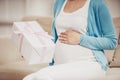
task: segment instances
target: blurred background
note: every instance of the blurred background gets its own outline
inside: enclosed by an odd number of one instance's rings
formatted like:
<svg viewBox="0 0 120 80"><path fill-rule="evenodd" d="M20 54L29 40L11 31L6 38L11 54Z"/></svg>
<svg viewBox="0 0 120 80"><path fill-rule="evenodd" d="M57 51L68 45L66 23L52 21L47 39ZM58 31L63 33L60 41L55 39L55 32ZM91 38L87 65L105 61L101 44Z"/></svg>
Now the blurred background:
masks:
<svg viewBox="0 0 120 80"><path fill-rule="evenodd" d="M9 35L11 32L12 23L15 21L19 21L23 19L24 17L29 16L35 16L38 17L36 16L40 17L41 16L46 17L50 17L52 16L52 12L53 4L54 0L0 0L0 35ZM105 0L109 8L111 14L113 18L118 17L120 16L120 0Z"/></svg>
<svg viewBox="0 0 120 80"><path fill-rule="evenodd" d="M29 16L36 16L41 17L39 16L46 17L51 17L52 15L53 0L0 0L0 35L7 35L11 33L12 22L13 23L15 21L19 21L23 19L24 17Z"/></svg>
<svg viewBox="0 0 120 80"><path fill-rule="evenodd" d="M43 27L50 35L51 31L51 27L53 12L53 6L54 0L0 0L0 80L22 80L23 78L24 77L29 74L39 70L42 68L43 68L49 65L45 65L43 64L37 65L28 65L28 63L26 63L26 61L21 55L18 50L18 49L14 43L12 38L11 37L13 22L18 21L22 21L35 20L39 22L42 28ZM106 56L109 63L110 68L111 67L109 71L107 71L107 77L104 79L96 79L99 80L120 80L120 42L120 0L105 0L107 4L114 22L117 33L117 37L119 38L118 43L119 43L118 47L114 50L105 51Z"/></svg>

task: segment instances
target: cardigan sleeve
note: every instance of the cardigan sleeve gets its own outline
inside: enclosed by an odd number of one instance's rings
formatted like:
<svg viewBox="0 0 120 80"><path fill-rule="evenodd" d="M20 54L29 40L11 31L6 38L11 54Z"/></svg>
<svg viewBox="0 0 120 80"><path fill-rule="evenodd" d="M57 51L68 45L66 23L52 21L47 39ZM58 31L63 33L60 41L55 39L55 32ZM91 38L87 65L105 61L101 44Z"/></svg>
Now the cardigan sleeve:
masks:
<svg viewBox="0 0 120 80"><path fill-rule="evenodd" d="M115 49L117 45L117 39L116 34L112 20L108 9L105 3L104 2L100 2L102 3L99 5L97 12L98 10L97 15L98 15L97 18L99 19L99 23L102 31L101 30L102 34L102 37L97 37L85 35L81 35L80 40L80 45L81 45L88 48L96 50L102 50L107 49L108 50Z"/></svg>

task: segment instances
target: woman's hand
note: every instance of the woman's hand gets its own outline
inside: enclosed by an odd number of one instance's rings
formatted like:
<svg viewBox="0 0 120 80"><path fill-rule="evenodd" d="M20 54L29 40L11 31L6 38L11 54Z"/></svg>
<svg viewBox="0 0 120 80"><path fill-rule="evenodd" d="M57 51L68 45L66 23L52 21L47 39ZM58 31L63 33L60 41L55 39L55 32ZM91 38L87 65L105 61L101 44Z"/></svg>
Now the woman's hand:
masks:
<svg viewBox="0 0 120 80"><path fill-rule="evenodd" d="M58 38L61 43L69 44L74 45L78 45L80 42L80 33L74 30L68 30L66 31L61 33Z"/></svg>

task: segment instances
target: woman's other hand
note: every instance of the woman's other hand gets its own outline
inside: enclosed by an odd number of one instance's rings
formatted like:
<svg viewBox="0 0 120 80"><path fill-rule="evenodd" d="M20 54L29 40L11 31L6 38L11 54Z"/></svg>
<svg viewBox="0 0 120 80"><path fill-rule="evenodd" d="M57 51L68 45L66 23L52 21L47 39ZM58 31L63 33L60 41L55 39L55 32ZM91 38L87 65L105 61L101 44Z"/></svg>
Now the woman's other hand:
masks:
<svg viewBox="0 0 120 80"><path fill-rule="evenodd" d="M78 45L80 42L80 33L74 30L68 30L64 32L62 32L59 36L59 38L58 38L61 43L69 44L74 45Z"/></svg>

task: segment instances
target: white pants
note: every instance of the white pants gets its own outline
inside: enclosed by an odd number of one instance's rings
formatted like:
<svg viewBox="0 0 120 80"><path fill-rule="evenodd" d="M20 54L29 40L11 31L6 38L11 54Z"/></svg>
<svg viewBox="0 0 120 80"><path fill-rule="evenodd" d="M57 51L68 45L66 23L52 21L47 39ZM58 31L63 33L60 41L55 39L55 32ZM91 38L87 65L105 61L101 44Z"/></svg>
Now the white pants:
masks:
<svg viewBox="0 0 120 80"><path fill-rule="evenodd" d="M67 63L58 65L46 67L47 68L42 69L39 71L35 73L33 73L25 77L23 80L98 80L96 79L101 78L105 76L105 72L97 62L81 62L77 61L79 62Z"/></svg>

